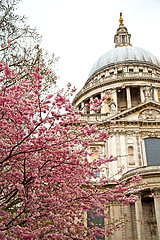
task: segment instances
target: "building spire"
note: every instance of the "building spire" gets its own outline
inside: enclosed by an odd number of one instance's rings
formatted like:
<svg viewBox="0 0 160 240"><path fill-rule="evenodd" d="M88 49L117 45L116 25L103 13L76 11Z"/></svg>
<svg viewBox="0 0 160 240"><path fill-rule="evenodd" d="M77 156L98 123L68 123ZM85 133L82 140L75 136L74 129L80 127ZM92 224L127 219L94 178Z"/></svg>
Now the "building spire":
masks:
<svg viewBox="0 0 160 240"><path fill-rule="evenodd" d="M120 20L119 18L120 25L124 25L123 24L122 12L120 12Z"/></svg>
<svg viewBox="0 0 160 240"><path fill-rule="evenodd" d="M120 12L119 27L117 30L117 32L114 37L114 39L115 47L119 47L126 46L130 45L131 46L130 40L131 36L131 34L129 34L127 29L124 25L123 23L122 12Z"/></svg>

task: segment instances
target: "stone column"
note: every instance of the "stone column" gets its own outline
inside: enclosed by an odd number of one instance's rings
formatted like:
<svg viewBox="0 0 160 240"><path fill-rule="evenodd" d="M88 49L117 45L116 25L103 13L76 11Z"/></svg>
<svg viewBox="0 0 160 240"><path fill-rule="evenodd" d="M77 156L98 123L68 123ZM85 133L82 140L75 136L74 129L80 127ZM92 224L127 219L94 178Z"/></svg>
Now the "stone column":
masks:
<svg viewBox="0 0 160 240"><path fill-rule="evenodd" d="M113 93L113 101L115 102L116 106L116 113L118 111L117 104L117 93L116 88Z"/></svg>
<svg viewBox="0 0 160 240"><path fill-rule="evenodd" d="M120 173L122 177L122 175L124 170L126 171L128 166L127 163L127 155L128 155L126 147L126 135L122 132L120 135L119 141L118 145L119 143L119 153L116 154L122 156L125 156L121 158L120 156L118 159L119 165L121 165L122 171L122 173Z"/></svg>
<svg viewBox="0 0 160 240"><path fill-rule="evenodd" d="M110 147L109 145L110 149L110 153L109 157L110 155L114 156L118 156L117 155L116 147L115 147L117 143L116 139L116 135L115 133L113 137L109 139L110 141ZM117 166L117 161L112 161L114 162L109 162L109 177L112 177L116 175L118 171Z"/></svg>
<svg viewBox="0 0 160 240"><path fill-rule="evenodd" d="M140 94L141 102L143 103L145 100L144 96L143 87L140 87Z"/></svg>
<svg viewBox="0 0 160 240"><path fill-rule="evenodd" d="M83 101L81 104L82 112L85 113L85 109L83 108L85 108L84 103Z"/></svg>
<svg viewBox="0 0 160 240"><path fill-rule="evenodd" d="M105 113L104 105L104 101L103 100L101 111L102 114ZM104 97L105 93L103 92L101 92L101 99Z"/></svg>
<svg viewBox="0 0 160 240"><path fill-rule="evenodd" d="M92 110L90 110L90 114L93 114L95 112ZM92 101L94 100L93 97L90 97L90 101L94 102Z"/></svg>
<svg viewBox="0 0 160 240"><path fill-rule="evenodd" d="M112 204L110 204L110 223L113 223L114 221L114 205ZM111 235L110 234L109 240L115 240L114 235L115 234Z"/></svg>
<svg viewBox="0 0 160 240"><path fill-rule="evenodd" d="M109 217L105 218L104 219L104 225L106 229L109 227L110 221L110 207L106 207L105 211L104 209L104 214L105 214ZM105 235L105 240L109 240L110 239L106 236Z"/></svg>
<svg viewBox="0 0 160 240"><path fill-rule="evenodd" d="M118 220L122 221L121 208L120 202L119 204L117 203L113 205L114 209L114 220ZM122 240L123 239L122 236L122 228L117 231L114 231L114 239L117 240Z"/></svg>
<svg viewBox="0 0 160 240"><path fill-rule="evenodd" d="M133 238L132 227L132 221L131 214L130 203L129 205L125 205L124 208L125 213L126 215L125 219L127 222L125 224L125 239L130 240L134 239Z"/></svg>
<svg viewBox="0 0 160 240"><path fill-rule="evenodd" d="M154 198L155 212L157 224L158 234L157 232L158 237L157 235L158 238L156 239L160 239L160 189L158 189L154 191Z"/></svg>
<svg viewBox="0 0 160 240"><path fill-rule="evenodd" d="M127 108L131 108L131 100L130 87L126 87L126 91L127 103Z"/></svg>
<svg viewBox="0 0 160 240"><path fill-rule="evenodd" d="M159 102L158 97L158 92L156 91L158 91L155 87L154 90L154 100L158 102Z"/></svg>
<svg viewBox="0 0 160 240"><path fill-rule="evenodd" d="M144 225L143 212L141 199L139 198L135 203L136 220L137 230L137 240L145 240L145 234Z"/></svg>

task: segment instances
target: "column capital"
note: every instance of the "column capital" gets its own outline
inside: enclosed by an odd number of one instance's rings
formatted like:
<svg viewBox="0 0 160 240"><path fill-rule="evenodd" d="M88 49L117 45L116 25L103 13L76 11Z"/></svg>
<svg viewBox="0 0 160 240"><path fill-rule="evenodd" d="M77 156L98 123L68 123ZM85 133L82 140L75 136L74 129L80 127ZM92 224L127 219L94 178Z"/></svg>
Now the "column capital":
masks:
<svg viewBox="0 0 160 240"><path fill-rule="evenodd" d="M160 199L160 188L154 188L153 187L152 192L154 195L154 197L159 197Z"/></svg>

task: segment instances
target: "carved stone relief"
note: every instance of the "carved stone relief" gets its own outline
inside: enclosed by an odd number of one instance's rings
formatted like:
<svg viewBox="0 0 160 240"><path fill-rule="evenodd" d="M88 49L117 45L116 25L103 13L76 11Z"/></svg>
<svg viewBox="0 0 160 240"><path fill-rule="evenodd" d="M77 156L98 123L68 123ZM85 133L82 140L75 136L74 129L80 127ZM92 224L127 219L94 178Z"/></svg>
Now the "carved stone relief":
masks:
<svg viewBox="0 0 160 240"><path fill-rule="evenodd" d="M160 111L153 109L149 108L151 109L144 110L140 113L138 119L140 120L153 121L160 120Z"/></svg>
<svg viewBox="0 0 160 240"><path fill-rule="evenodd" d="M112 113L112 114L116 112L116 105L114 101L112 100L110 104L109 105L110 113Z"/></svg>
<svg viewBox="0 0 160 240"><path fill-rule="evenodd" d="M143 89L145 100L146 101L153 100L153 89L152 85L148 85L143 88Z"/></svg>
<svg viewBox="0 0 160 240"><path fill-rule="evenodd" d="M154 193L154 197L160 197L160 189L159 188L156 188L152 189L152 191L153 195Z"/></svg>
<svg viewBox="0 0 160 240"><path fill-rule="evenodd" d="M141 136L143 137L147 137L145 136L150 137L156 137L160 136L160 132L148 131L143 131L142 133L141 131Z"/></svg>

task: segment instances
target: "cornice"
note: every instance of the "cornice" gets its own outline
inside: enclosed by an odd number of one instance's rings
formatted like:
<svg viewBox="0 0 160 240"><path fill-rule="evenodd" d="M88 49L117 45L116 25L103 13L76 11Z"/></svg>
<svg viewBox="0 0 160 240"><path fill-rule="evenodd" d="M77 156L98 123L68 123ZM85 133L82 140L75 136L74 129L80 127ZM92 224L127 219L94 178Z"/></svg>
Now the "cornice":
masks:
<svg viewBox="0 0 160 240"><path fill-rule="evenodd" d="M136 60L128 60L126 61L122 61L115 63L111 63L107 64L96 71L89 77L86 83L96 76L98 75L96 74L101 74L105 70L107 71L109 69L114 68L114 69L119 67L120 65L123 69L125 67L136 66L149 67L153 69L160 70L160 66L154 64L149 62Z"/></svg>
<svg viewBox="0 0 160 240"><path fill-rule="evenodd" d="M133 113L138 111L142 109L143 111L145 108L152 107L154 110L154 107L156 111L157 109L160 110L160 103L156 102L152 100L149 100L151 101L144 102L140 104L137 106L133 107L129 109L127 109L119 113L112 116L108 117L108 120L117 120L119 119L122 121L120 118L122 118ZM138 122L153 122L151 121L149 121L141 120ZM152 121L154 122L158 122L159 121Z"/></svg>
<svg viewBox="0 0 160 240"><path fill-rule="evenodd" d="M148 179L149 175L151 177L155 176L153 177L159 176L160 178L160 166L158 165L154 166L147 166L139 167L135 169L133 169L123 174L121 178L119 180L120 182L126 180L128 180L135 176L137 173L141 176L142 176L143 179L147 177Z"/></svg>

